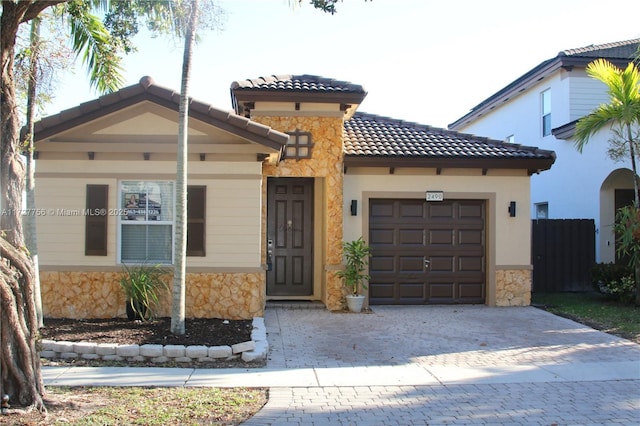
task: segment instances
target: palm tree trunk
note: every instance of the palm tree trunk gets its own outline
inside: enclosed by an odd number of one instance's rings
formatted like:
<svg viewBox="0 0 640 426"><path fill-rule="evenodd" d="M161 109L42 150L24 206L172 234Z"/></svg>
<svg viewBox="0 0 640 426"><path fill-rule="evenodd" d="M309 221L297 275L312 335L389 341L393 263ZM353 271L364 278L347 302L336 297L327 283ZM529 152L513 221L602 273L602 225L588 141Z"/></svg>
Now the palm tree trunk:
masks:
<svg viewBox="0 0 640 426"><path fill-rule="evenodd" d="M191 11L185 39L179 112L178 146L177 151L176 204L175 263L172 297L171 333L179 335L185 334L185 312L186 246L187 193L188 137L188 107L189 102L188 91L193 47L195 43L195 37L197 25L198 5L198 0L191 0Z"/></svg>

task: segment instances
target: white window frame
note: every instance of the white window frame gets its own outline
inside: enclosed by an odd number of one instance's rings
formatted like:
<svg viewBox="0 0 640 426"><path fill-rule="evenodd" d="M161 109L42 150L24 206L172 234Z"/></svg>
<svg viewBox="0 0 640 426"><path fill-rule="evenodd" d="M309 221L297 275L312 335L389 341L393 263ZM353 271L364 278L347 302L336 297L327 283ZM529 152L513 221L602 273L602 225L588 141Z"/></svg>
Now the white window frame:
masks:
<svg viewBox="0 0 640 426"><path fill-rule="evenodd" d="M175 181L171 180L157 180L147 179L143 180L131 179L123 179L118 182L117 198L118 216L116 233L117 235L117 260L118 264L134 264L137 262L123 262L122 257L122 227L136 225L170 225L171 229L171 258L170 263L159 262L153 259L148 260L154 264L159 263L166 265L173 265L175 262L175 206L176 194ZM145 185L152 184L162 184L171 183L171 195L172 199L170 203L166 203L162 202L162 208L169 208L173 209L171 216L171 220L137 220L133 221L126 219L128 210L123 197L126 192L122 186L129 183L136 183Z"/></svg>
<svg viewBox="0 0 640 426"><path fill-rule="evenodd" d="M534 204L535 208L535 215L536 219L548 219L549 217L549 206L548 202L540 202ZM547 213L543 217L540 213L541 210L543 210Z"/></svg>
<svg viewBox="0 0 640 426"><path fill-rule="evenodd" d="M551 135L552 128L551 123L551 115L552 111L551 104L551 89L547 89L542 91L540 96L541 106L541 133L543 137Z"/></svg>

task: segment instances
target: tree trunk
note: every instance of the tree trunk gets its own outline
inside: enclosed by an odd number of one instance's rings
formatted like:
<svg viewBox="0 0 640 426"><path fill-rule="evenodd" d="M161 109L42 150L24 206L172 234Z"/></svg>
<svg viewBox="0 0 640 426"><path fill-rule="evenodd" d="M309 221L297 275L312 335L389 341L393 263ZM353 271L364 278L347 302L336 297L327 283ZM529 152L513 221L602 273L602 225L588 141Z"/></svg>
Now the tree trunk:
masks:
<svg viewBox="0 0 640 426"><path fill-rule="evenodd" d="M40 54L40 18L33 18L31 25L29 77L27 95L27 122L26 126L28 130L27 138L28 148L26 154L26 209L31 212L35 211L35 191L34 130L36 103L36 89L38 81L39 66L38 61ZM26 240L26 244L33 263L34 271L34 295L38 326L39 328L44 326L43 319L41 291L40 287L37 237L36 216L31 214L24 215L24 232Z"/></svg>
<svg viewBox="0 0 640 426"><path fill-rule="evenodd" d="M198 7L198 0L191 0L191 10L185 38L179 111L179 119L176 182L176 206L175 259L175 264L172 295L171 333L179 335L185 334L185 291L186 269L186 233L187 205L188 125L188 113L189 101L188 92L192 55L197 25Z"/></svg>
<svg viewBox="0 0 640 426"><path fill-rule="evenodd" d="M31 405L40 410L44 410L43 398L44 388L41 375L39 354L36 344L38 332L34 295L34 273L31 261L25 251L21 216L25 169L20 153L19 127L13 70L15 38L20 24L37 16L41 11L56 2L3 2L0 23L0 60L1 66L0 89L0 285L0 393L9 395L14 404Z"/></svg>

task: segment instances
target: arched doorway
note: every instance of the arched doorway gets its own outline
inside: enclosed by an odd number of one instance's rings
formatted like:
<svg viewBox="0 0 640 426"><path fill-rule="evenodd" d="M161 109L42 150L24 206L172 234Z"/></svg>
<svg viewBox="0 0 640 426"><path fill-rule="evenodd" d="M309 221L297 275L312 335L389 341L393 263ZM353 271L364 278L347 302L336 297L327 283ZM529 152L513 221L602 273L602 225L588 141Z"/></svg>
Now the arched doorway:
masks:
<svg viewBox="0 0 640 426"><path fill-rule="evenodd" d="M599 223L595 225L599 231L598 240L599 255L597 254L599 261L605 263L615 262L616 258L615 244L616 238L614 234L613 226L615 219L615 213L617 209L633 202L633 172L625 167L612 171L603 182L600 189L600 212Z"/></svg>

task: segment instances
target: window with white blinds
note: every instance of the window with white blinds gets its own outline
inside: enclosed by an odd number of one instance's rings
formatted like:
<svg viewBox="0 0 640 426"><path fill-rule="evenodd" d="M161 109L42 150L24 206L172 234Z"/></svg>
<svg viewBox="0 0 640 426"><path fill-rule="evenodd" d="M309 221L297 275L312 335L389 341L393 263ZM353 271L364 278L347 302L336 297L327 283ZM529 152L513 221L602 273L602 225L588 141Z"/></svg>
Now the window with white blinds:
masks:
<svg viewBox="0 0 640 426"><path fill-rule="evenodd" d="M119 191L119 207L122 213L119 217L120 238L119 251L120 263L150 263L173 264L173 244L175 209L175 201L174 182L166 181L121 181Z"/></svg>

